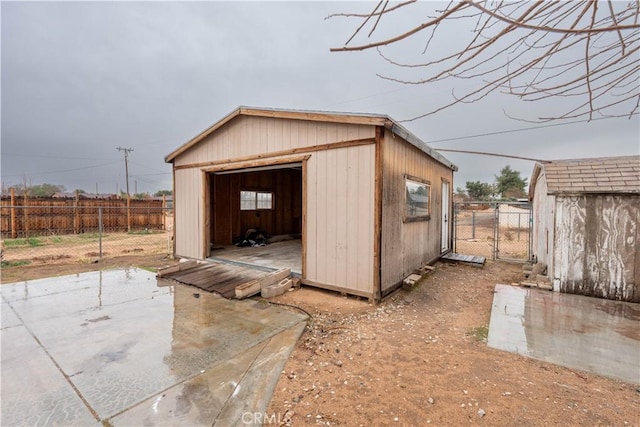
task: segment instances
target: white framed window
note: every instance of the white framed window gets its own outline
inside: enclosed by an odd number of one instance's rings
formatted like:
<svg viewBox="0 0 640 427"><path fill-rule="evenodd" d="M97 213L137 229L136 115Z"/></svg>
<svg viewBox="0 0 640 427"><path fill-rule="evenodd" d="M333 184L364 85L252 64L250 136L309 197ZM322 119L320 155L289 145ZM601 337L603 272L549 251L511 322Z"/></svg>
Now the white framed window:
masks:
<svg viewBox="0 0 640 427"><path fill-rule="evenodd" d="M240 210L273 210L273 192L255 191L240 191Z"/></svg>

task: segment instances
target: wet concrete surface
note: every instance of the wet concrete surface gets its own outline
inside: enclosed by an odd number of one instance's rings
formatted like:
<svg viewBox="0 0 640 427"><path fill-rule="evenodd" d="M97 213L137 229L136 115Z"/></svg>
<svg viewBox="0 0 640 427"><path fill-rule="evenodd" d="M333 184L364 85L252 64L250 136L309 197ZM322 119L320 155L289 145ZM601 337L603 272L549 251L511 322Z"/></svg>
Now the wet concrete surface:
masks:
<svg viewBox="0 0 640 427"><path fill-rule="evenodd" d="M640 384L640 304L617 301L504 285L496 285L489 329L488 346L575 369L589 372L634 384Z"/></svg>
<svg viewBox="0 0 640 427"><path fill-rule="evenodd" d="M114 425L240 425L245 413L263 413L266 409L281 371L306 324L306 316L297 310L252 300L232 301L183 285L159 286L153 273L136 269L87 273L2 286L1 363L1 425L98 425L105 420Z"/></svg>

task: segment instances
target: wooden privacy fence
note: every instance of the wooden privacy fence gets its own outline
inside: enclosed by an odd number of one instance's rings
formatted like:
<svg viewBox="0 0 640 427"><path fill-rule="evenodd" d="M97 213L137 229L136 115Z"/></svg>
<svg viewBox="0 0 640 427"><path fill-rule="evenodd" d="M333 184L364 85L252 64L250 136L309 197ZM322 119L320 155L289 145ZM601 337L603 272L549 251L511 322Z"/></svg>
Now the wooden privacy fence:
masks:
<svg viewBox="0 0 640 427"><path fill-rule="evenodd" d="M168 230L172 222L172 210L167 208L165 200L131 200L129 209L126 200L90 199L64 199L46 198L30 199L26 200L22 197L2 198L0 209L0 232L3 238L12 238L49 235L77 234L102 231L116 232L120 231L151 230Z"/></svg>

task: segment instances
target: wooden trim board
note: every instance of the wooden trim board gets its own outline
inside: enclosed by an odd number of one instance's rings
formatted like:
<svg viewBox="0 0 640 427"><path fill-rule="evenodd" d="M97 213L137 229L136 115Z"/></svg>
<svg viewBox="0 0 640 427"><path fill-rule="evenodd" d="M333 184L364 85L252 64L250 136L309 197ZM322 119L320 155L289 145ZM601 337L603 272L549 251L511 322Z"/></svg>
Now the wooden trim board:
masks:
<svg viewBox="0 0 640 427"><path fill-rule="evenodd" d="M225 164L201 169L203 172L211 173L244 169L266 166L271 166L292 163L300 163L308 159L311 155L305 155L301 156L282 157L272 158L268 158L257 160L251 160L233 163L229 163L225 162Z"/></svg>
<svg viewBox="0 0 640 427"><path fill-rule="evenodd" d="M374 241L374 245L373 280L374 278L373 289L374 299L379 302L382 296L381 281L381 273L382 259L381 255L382 239L382 225L383 171L383 150L384 130L384 126L377 126L375 130L375 138L376 142L375 151L375 167L374 194L374 227L373 231Z"/></svg>
<svg viewBox="0 0 640 427"><path fill-rule="evenodd" d="M307 250L307 232L306 228L307 224L307 188L308 190L307 179L308 174L307 171L308 163L308 158L302 161L302 219L301 232L302 236L301 249L301 276L303 279L306 278Z"/></svg>
<svg viewBox="0 0 640 427"><path fill-rule="evenodd" d="M190 168L207 168L208 171L210 166L223 165L230 163L242 162L283 156L303 153L307 153L350 147L377 143L375 138L366 138L361 139L351 140L313 146L293 148L293 149L277 151L269 153L238 157L237 158L204 162L174 166L175 170Z"/></svg>
<svg viewBox="0 0 640 427"><path fill-rule="evenodd" d="M306 285L338 292L364 297L372 300L376 299L373 293L368 293L364 291L357 290L338 286L328 284L312 280L302 279L301 282Z"/></svg>

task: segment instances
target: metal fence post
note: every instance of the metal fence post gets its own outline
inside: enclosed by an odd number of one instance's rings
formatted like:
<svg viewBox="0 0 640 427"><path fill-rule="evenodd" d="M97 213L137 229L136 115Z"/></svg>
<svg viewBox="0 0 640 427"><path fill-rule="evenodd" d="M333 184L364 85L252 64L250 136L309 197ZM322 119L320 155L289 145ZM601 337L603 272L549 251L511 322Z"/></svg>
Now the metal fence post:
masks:
<svg viewBox="0 0 640 427"><path fill-rule="evenodd" d="M103 230L102 211L102 206L98 207L98 217L99 237L99 257L102 258L102 238Z"/></svg>
<svg viewBox="0 0 640 427"><path fill-rule="evenodd" d="M475 234L476 229L475 224L476 215L476 211L474 209L472 212L472 239L475 239L476 237L476 232Z"/></svg>
<svg viewBox="0 0 640 427"><path fill-rule="evenodd" d="M499 256L499 249L500 227L500 217L499 204L496 203L494 210L494 241L493 260L497 260Z"/></svg>
<svg viewBox="0 0 640 427"><path fill-rule="evenodd" d="M453 209L452 236L452 241L453 243L452 250L455 254L456 252L457 240L457 220L458 210L457 203L454 202L452 205Z"/></svg>

